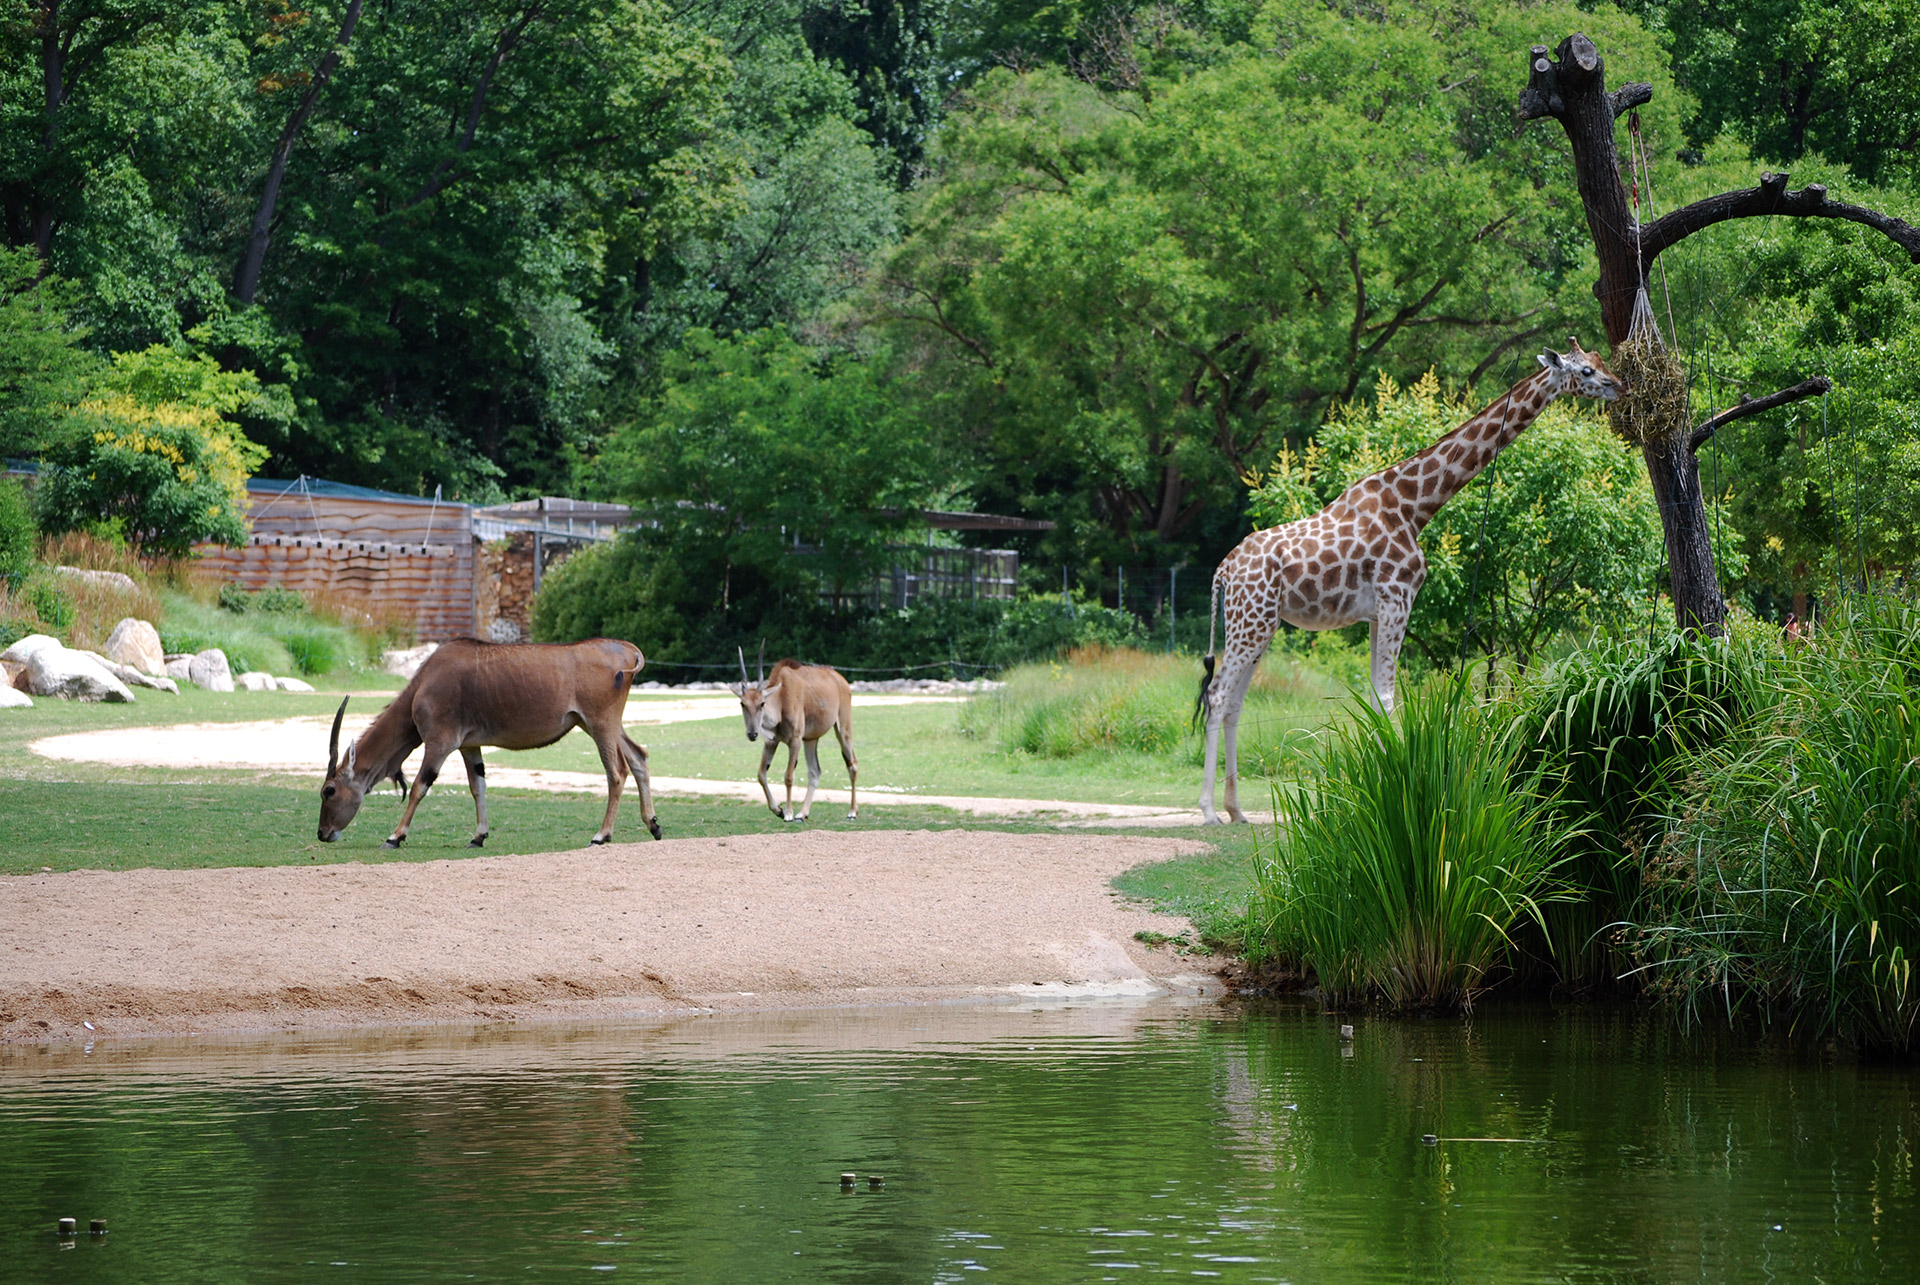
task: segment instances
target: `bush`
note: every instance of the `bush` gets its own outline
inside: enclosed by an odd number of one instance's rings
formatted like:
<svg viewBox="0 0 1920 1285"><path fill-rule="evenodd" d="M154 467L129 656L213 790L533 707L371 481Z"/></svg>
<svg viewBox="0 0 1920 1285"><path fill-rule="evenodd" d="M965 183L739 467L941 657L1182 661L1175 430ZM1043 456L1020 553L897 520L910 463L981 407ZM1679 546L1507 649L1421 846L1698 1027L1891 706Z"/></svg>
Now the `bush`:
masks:
<svg viewBox="0 0 1920 1285"><path fill-rule="evenodd" d="M1898 1054L1920 1053L1920 990L1912 976L1920 935L1920 612L1908 603L1884 601L1817 635L1815 646L1766 655L1767 705L1688 766L1697 783L1646 860L1647 893L1628 944L1656 993L1693 1015L1711 1003L1733 1013L1778 1014L1794 1030Z"/></svg>
<svg viewBox="0 0 1920 1285"><path fill-rule="evenodd" d="M644 649L650 675L669 681L730 677L738 646L752 659L764 638L769 659L787 655L841 667L857 677L902 675L969 678L1027 661L1048 659L1079 645L1119 646L1145 641L1142 624L1126 612L1050 596L1016 600L923 599L906 609L830 611L803 585L789 592L742 568L700 567L691 559L658 550L641 536L582 550L546 574L530 612L534 640L566 643L598 635L627 639ZM727 609L709 611L702 605L722 577L728 577Z"/></svg>
<svg viewBox="0 0 1920 1285"><path fill-rule="evenodd" d="M37 533L23 486L13 479L0 478L0 586L11 592L18 589L33 565Z"/></svg>
<svg viewBox="0 0 1920 1285"><path fill-rule="evenodd" d="M285 615L306 613L308 606L301 594L276 583L270 584L259 591L249 592L241 583L229 581L220 586L217 599L219 607L236 614L260 613Z"/></svg>
<svg viewBox="0 0 1920 1285"><path fill-rule="evenodd" d="M1520 748L1513 727L1473 701L1467 682L1457 679L1409 691L1393 716L1360 704L1352 721L1329 730L1311 754L1301 784L1275 787L1280 823L1256 856L1256 881L1246 936L1251 962L1283 961L1311 968L1330 1004L1349 1005L1377 996L1396 1008L1467 1007L1490 973L1509 958L1512 931L1522 920L1540 920L1542 902L1559 895L1551 881L1567 842L1519 764Z"/></svg>
<svg viewBox="0 0 1920 1285"><path fill-rule="evenodd" d="M246 478L266 455L208 408L179 403L148 406L123 393L110 393L81 403L64 427L62 438L45 453L45 469L33 500L40 527L51 534L80 529L105 521L122 520L127 538L144 557L184 558L198 542L240 543L246 538Z"/></svg>

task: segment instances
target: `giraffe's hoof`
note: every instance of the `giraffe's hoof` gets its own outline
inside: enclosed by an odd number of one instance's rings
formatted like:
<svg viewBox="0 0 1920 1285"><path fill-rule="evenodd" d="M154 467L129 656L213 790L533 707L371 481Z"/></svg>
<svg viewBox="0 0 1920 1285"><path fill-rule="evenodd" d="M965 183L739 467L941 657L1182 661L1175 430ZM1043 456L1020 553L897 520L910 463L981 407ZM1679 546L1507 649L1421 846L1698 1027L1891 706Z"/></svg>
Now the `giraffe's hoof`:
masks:
<svg viewBox="0 0 1920 1285"><path fill-rule="evenodd" d="M471 839L468 845L471 848L483 848L485 843L486 835L480 835Z"/></svg>
<svg viewBox="0 0 1920 1285"><path fill-rule="evenodd" d="M1226 824L1218 815L1210 814L1203 817L1202 824L1208 826L1218 826Z"/></svg>

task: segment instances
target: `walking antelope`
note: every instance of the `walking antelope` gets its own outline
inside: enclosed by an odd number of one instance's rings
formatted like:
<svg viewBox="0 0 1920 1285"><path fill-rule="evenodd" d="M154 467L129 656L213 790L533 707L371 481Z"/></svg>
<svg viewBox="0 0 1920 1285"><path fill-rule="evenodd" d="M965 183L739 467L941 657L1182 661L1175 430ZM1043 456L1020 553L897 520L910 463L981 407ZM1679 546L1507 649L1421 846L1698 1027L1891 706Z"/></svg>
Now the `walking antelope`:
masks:
<svg viewBox="0 0 1920 1285"><path fill-rule="evenodd" d="M850 778L850 819L857 819L857 761L852 745L850 685L841 674L827 666L806 666L787 658L777 662L770 677L764 670L763 648L758 682L748 680L743 651L739 652L741 683L738 690L748 741L765 738L758 775L769 809L786 821L807 821L820 777L817 742L830 729L835 733ZM766 775L778 746L787 746L785 810L774 804ZM798 746L804 745L807 768L806 797L797 818L793 812L793 786Z"/></svg>
<svg viewBox="0 0 1920 1285"><path fill-rule="evenodd" d="M633 678L645 663L640 650L628 642L600 638L569 645L505 645L460 638L439 647L361 736L349 744L342 760L338 742L348 699L344 698L333 722L318 834L320 841L333 843L358 812L368 787L390 778L407 790L401 767L410 752L424 744L425 751L401 820L383 846L396 849L405 841L416 809L435 781L447 755L458 749L466 765L478 823L469 847L482 847L489 833L481 746L528 750L554 743L575 727L584 728L597 747L607 775L608 797L604 821L590 843L608 843L628 770L639 786L643 816L654 839L662 837L651 797L646 751L625 734L621 719Z"/></svg>

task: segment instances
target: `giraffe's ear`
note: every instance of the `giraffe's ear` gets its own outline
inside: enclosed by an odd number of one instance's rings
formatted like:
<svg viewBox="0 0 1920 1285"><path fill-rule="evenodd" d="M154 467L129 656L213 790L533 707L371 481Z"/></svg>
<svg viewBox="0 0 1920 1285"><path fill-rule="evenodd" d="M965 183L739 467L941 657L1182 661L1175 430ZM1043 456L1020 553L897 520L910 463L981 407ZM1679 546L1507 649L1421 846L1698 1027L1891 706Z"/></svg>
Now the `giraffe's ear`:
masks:
<svg viewBox="0 0 1920 1285"><path fill-rule="evenodd" d="M1537 360L1542 367L1551 370L1558 370L1563 369L1563 362L1561 356L1549 349L1544 351L1538 356Z"/></svg>

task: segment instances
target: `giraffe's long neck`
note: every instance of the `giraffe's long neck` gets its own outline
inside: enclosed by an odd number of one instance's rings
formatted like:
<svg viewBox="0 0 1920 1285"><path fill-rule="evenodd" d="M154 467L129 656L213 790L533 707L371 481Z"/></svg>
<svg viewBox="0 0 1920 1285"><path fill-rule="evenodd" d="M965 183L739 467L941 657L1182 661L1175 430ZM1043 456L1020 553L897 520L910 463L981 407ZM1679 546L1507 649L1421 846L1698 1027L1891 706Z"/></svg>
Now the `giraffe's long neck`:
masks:
<svg viewBox="0 0 1920 1285"><path fill-rule="evenodd" d="M1424 529L1443 505L1471 482L1509 444L1534 421L1554 397L1552 378L1544 369L1515 385L1512 389L1430 447L1381 473L1386 484L1398 486L1411 505L1411 520L1417 530Z"/></svg>

